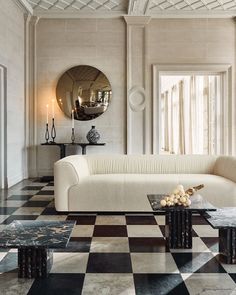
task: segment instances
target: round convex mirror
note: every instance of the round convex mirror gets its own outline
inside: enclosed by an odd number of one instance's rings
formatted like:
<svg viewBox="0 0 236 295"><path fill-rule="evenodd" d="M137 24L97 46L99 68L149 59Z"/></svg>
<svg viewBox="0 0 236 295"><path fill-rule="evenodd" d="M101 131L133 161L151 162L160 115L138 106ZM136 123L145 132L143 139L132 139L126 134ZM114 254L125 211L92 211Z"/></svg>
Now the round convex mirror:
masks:
<svg viewBox="0 0 236 295"><path fill-rule="evenodd" d="M57 85L56 92L57 101L61 109L66 116L71 117L72 111L74 109L74 118L82 121L95 119L106 111L109 105L112 95L112 91L110 83L106 76L99 70L91 66L85 65L79 65L81 66L76 66L66 71L60 78Z"/></svg>

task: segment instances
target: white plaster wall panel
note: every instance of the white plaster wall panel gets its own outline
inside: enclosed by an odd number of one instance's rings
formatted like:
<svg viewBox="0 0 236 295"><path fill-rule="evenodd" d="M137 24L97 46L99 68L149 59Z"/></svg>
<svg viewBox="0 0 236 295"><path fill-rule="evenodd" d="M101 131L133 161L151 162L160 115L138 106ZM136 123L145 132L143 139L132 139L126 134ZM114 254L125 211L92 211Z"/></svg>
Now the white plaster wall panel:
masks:
<svg viewBox="0 0 236 295"><path fill-rule="evenodd" d="M148 64L150 68L154 64L188 63L213 64L232 64L233 76L233 81L235 81L235 28L235 23L233 19L180 19L177 20L171 19L153 20L148 24ZM152 78L151 71L147 71L151 80ZM235 122L233 126L235 134ZM235 100L235 95L233 92L233 97Z"/></svg>
<svg viewBox="0 0 236 295"><path fill-rule="evenodd" d="M127 152L130 154L141 154L146 153L145 138L146 127L147 127L145 120L146 95L145 91L146 85L146 54L145 25L150 19L146 17L140 17L130 16L125 18L127 25Z"/></svg>
<svg viewBox="0 0 236 295"><path fill-rule="evenodd" d="M0 0L0 63L7 67L7 147L7 165L8 170L7 174L9 187L23 179L23 173L24 169L23 165L25 149L24 148L24 125L25 114L24 109L24 32L24 17L22 12L18 6L17 7L13 1L8 1Z"/></svg>
<svg viewBox="0 0 236 295"><path fill-rule="evenodd" d="M85 137L92 125L96 125L101 134L101 140L107 143L106 147L88 148L88 153L124 153L126 144L125 139L125 106L125 22L121 19L92 19L94 20L79 19L55 20L56 24L51 20L41 19L37 26L37 76L38 124L37 128L38 132L38 137L37 141L38 147L38 171L40 175L51 174L54 161L58 159L59 151L53 148L41 147L39 144L44 140L45 116L45 106L50 99L55 98L55 90L57 82L61 74L67 69L73 66L81 64L86 64L94 66L103 71L108 78L112 86L113 94L112 101L108 109L103 115L92 121L75 121L75 128L76 139L86 141ZM57 105L55 111L56 115L57 141L70 141L71 133L71 120L62 113ZM80 147L76 151L81 152ZM111 31L115 28L116 33Z"/></svg>

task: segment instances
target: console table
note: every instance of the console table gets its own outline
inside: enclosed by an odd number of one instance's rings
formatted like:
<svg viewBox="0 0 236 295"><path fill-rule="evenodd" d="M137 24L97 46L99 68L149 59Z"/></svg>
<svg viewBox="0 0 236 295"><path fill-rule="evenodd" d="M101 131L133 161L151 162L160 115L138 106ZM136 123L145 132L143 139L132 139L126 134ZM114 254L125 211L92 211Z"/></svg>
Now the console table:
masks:
<svg viewBox="0 0 236 295"><path fill-rule="evenodd" d="M60 149L60 159L64 158L66 155L66 147L69 146L80 146L82 149L82 155L84 155L86 154L86 150L87 146L103 146L106 144L104 143L98 143L94 144L90 143L62 143L50 142L48 143L43 143L40 145L47 146L58 146Z"/></svg>

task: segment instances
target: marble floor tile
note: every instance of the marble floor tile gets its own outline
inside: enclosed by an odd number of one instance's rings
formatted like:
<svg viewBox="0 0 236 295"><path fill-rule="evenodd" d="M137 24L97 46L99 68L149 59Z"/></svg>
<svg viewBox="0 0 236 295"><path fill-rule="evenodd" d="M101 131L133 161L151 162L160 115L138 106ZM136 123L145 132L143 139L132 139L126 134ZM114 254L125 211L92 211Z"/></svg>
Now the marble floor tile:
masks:
<svg viewBox="0 0 236 295"><path fill-rule="evenodd" d="M122 225L95 225L94 230L93 236L98 237L127 237L127 230L126 226Z"/></svg>
<svg viewBox="0 0 236 295"><path fill-rule="evenodd" d="M46 208L42 207L22 207L18 209L12 214L15 215L40 215L43 211Z"/></svg>
<svg viewBox="0 0 236 295"><path fill-rule="evenodd" d="M43 187L41 191L49 190L50 191L54 191L54 186L46 186L44 187Z"/></svg>
<svg viewBox="0 0 236 295"><path fill-rule="evenodd" d="M13 271L16 272L17 272L18 262L17 257L17 253L7 253L0 262L0 273Z"/></svg>
<svg viewBox="0 0 236 295"><path fill-rule="evenodd" d="M33 279L21 279L17 277L17 273L3 273L1 274L0 275L0 294L3 295L26 295L31 287L34 281Z"/></svg>
<svg viewBox="0 0 236 295"><path fill-rule="evenodd" d="M10 194L8 198L10 200L21 200L26 199L26 200L35 195L35 191L17 191L17 192Z"/></svg>
<svg viewBox="0 0 236 295"><path fill-rule="evenodd" d="M28 201L26 200L7 200L9 199L5 200L0 202L0 206L5 207L20 207L26 203Z"/></svg>
<svg viewBox="0 0 236 295"><path fill-rule="evenodd" d="M132 273L132 267L131 263L130 254L128 253L90 253L88 263L87 269L86 273Z"/></svg>
<svg viewBox="0 0 236 295"><path fill-rule="evenodd" d="M0 261L6 256L7 252L0 252Z"/></svg>
<svg viewBox="0 0 236 295"><path fill-rule="evenodd" d="M10 216L8 215L0 215L0 223L1 223Z"/></svg>
<svg viewBox="0 0 236 295"><path fill-rule="evenodd" d="M43 190L45 191L40 190L37 194L36 192L36 195L54 195L54 191L48 190Z"/></svg>
<svg viewBox="0 0 236 295"><path fill-rule="evenodd" d="M45 207L49 205L51 203L48 201L32 201L31 200L27 201L26 203L24 203L22 207Z"/></svg>
<svg viewBox="0 0 236 295"><path fill-rule="evenodd" d="M93 237L92 240L90 251L91 252L103 252L114 253L118 252L123 253L129 252L129 245L128 238L118 237Z"/></svg>
<svg viewBox="0 0 236 295"><path fill-rule="evenodd" d="M12 221L17 220L36 220L36 219L38 215L12 215L10 216L6 219L4 220L2 224L7 225L11 223Z"/></svg>
<svg viewBox="0 0 236 295"><path fill-rule="evenodd" d="M70 253L64 253L66 252L60 253L57 252L53 253L53 265L51 271L51 273L85 273L86 271L89 254L90 253L74 253L76 252Z"/></svg>
<svg viewBox="0 0 236 295"><path fill-rule="evenodd" d="M83 288L82 295L93 295L97 294L102 295L135 295L135 292L133 276L132 274L95 274L87 273L85 276L84 284Z"/></svg>
<svg viewBox="0 0 236 295"><path fill-rule="evenodd" d="M30 200L31 201L50 201L54 200L54 196L50 195L35 195L31 197Z"/></svg>
<svg viewBox="0 0 236 295"><path fill-rule="evenodd" d="M232 295L233 293L236 289L236 285L229 275L227 274L210 273L206 275L206 274L195 273L190 276L186 279L185 280L185 284L190 294L194 294L215 295Z"/></svg>
<svg viewBox="0 0 236 295"><path fill-rule="evenodd" d="M219 252L219 241L218 237L203 237L201 238L202 240L210 250L211 251L216 253Z"/></svg>
<svg viewBox="0 0 236 295"><path fill-rule="evenodd" d="M172 253L172 255L181 273L195 273L193 272L202 273L224 273L225 271L221 265L217 260L212 253L205 252L203 253Z"/></svg>
<svg viewBox="0 0 236 295"><path fill-rule="evenodd" d="M111 216L107 215L97 215L96 222L95 224L98 225L125 225L126 223L126 221L125 216L121 216L115 215Z"/></svg>
<svg viewBox="0 0 236 295"><path fill-rule="evenodd" d="M210 225L193 225L193 228L195 232L196 232L198 236L203 237L218 237L218 231L217 229L213 229Z"/></svg>
<svg viewBox="0 0 236 295"><path fill-rule="evenodd" d="M18 208L19 207L0 207L0 215L9 215L14 213Z"/></svg>
<svg viewBox="0 0 236 295"><path fill-rule="evenodd" d="M211 252L209 248L206 245L201 239L202 238L197 237L193 237L192 242L192 248L190 249L170 249L170 251L174 253L174 252L178 253L191 252L197 252L201 253L202 252Z"/></svg>
<svg viewBox="0 0 236 295"><path fill-rule="evenodd" d="M39 215L37 218L37 220L52 221L65 221L67 217L67 215Z"/></svg>
<svg viewBox="0 0 236 295"><path fill-rule="evenodd" d="M39 186L32 183L33 184L27 185L29 186L25 186L20 190L24 191L26 190L29 191L39 191L44 187L41 185Z"/></svg>
<svg viewBox="0 0 236 295"><path fill-rule="evenodd" d="M131 253L131 259L132 263L133 273L179 273L178 267L177 266L175 262L170 253Z"/></svg>
<svg viewBox="0 0 236 295"><path fill-rule="evenodd" d="M163 237L162 233L160 229L157 225L127 225L128 236L131 237Z"/></svg>
<svg viewBox="0 0 236 295"><path fill-rule="evenodd" d="M140 215L136 216L132 215L126 215L126 224L129 225L157 225L157 223L155 217L152 215Z"/></svg>
<svg viewBox="0 0 236 295"><path fill-rule="evenodd" d="M36 279L32 285L27 295L77 295L81 294L84 280L84 274L66 273L65 274L57 273L52 273L54 274L50 274L48 278L42 279Z"/></svg>
<svg viewBox="0 0 236 295"><path fill-rule="evenodd" d="M76 224L79 225L93 225L95 224L96 216L97 215L87 215L73 214L69 214L67 218L67 220L71 220L76 221Z"/></svg>
<svg viewBox="0 0 236 295"><path fill-rule="evenodd" d="M165 215L156 215L155 218L157 222L158 225L165 225Z"/></svg>
<svg viewBox="0 0 236 295"><path fill-rule="evenodd" d="M143 252L152 253L163 253L170 252L169 249L166 248L166 240L162 237L157 237L151 238L147 237L143 238L137 237L130 237L129 240L130 252L143 253Z"/></svg>
<svg viewBox="0 0 236 295"><path fill-rule="evenodd" d="M91 243L92 238L90 237L71 237L69 242L66 248L60 249L55 249L54 252L80 252L89 253L90 249Z"/></svg>
<svg viewBox="0 0 236 295"><path fill-rule="evenodd" d="M72 234L71 236L74 237L91 237L93 236L94 226L95 225L75 225L73 229Z"/></svg>
<svg viewBox="0 0 236 295"><path fill-rule="evenodd" d="M136 295L190 295L186 287L180 274L134 274L134 278ZM192 293L191 295L197 295L196 293Z"/></svg>

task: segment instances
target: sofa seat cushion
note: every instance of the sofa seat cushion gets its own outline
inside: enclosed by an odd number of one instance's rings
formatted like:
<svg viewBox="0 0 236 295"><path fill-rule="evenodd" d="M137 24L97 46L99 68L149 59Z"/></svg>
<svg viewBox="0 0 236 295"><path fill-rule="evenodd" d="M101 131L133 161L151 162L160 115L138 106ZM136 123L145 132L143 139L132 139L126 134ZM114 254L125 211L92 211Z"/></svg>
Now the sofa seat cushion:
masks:
<svg viewBox="0 0 236 295"><path fill-rule="evenodd" d="M205 174L121 174L95 174L85 178L80 183L73 186L69 189L68 205L69 211L152 211L147 198L147 194L162 194L169 193L174 189L177 184L183 184L186 188L203 183L206 187L199 192L204 196L208 196L207 199L213 204L220 207L225 206L232 206L233 198L236 207L236 184L233 182L220 176Z"/></svg>

